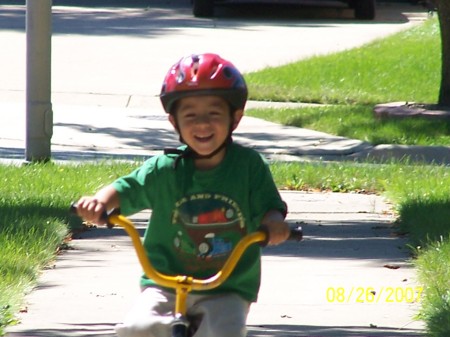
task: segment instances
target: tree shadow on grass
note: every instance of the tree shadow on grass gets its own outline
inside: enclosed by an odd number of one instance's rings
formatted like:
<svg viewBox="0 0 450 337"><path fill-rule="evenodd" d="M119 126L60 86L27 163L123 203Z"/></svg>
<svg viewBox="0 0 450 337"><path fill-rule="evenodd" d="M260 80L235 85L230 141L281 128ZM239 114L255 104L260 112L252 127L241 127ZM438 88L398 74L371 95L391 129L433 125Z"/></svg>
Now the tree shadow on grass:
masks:
<svg viewBox="0 0 450 337"><path fill-rule="evenodd" d="M446 200L426 201L410 200L402 203L399 208L399 221L401 230L409 234L411 243L412 246L425 245L429 242L439 241L441 237L446 238L450 236L450 226L448 226L450 217L450 199Z"/></svg>

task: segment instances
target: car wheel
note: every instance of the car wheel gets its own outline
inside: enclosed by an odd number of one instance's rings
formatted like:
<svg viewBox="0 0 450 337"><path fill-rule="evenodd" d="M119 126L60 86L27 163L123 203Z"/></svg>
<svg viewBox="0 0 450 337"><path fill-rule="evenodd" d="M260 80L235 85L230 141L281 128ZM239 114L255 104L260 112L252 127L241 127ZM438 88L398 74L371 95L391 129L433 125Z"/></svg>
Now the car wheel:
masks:
<svg viewBox="0 0 450 337"><path fill-rule="evenodd" d="M193 0L193 12L194 16L199 17L212 17L214 14L214 0Z"/></svg>
<svg viewBox="0 0 450 337"><path fill-rule="evenodd" d="M376 0L355 0L353 3L354 8L355 12L355 17L356 19L367 20L372 20L375 18L375 14Z"/></svg>

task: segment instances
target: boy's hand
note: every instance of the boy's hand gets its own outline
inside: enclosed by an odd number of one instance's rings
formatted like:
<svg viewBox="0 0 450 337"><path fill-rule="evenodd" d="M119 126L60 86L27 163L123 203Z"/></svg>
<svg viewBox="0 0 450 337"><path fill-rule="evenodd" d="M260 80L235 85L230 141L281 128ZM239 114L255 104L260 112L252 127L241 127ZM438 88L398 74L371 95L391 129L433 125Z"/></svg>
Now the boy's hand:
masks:
<svg viewBox="0 0 450 337"><path fill-rule="evenodd" d="M269 238L268 243L270 245L276 245L281 243L288 239L290 234L290 228L288 224L284 220L285 216L281 212L277 210L269 210L263 217L262 224L266 226L269 234Z"/></svg>
<svg viewBox="0 0 450 337"><path fill-rule="evenodd" d="M88 196L80 198L77 204L77 212L80 217L89 222L97 224L102 225L106 224L106 219L102 219L102 215L106 212L113 209L118 208L120 205L118 194L111 184L99 190L94 196Z"/></svg>
<svg viewBox="0 0 450 337"><path fill-rule="evenodd" d="M102 215L107 211L105 203L99 201L96 197L92 197L88 196L89 197L82 197L77 203L77 214L86 221L92 223L101 225L106 224L106 220L102 219Z"/></svg>
<svg viewBox="0 0 450 337"><path fill-rule="evenodd" d="M287 223L283 221L277 221L273 220L275 221L268 221L264 223L268 231L269 235L268 245L277 245L285 241L289 238L290 233L290 229Z"/></svg>

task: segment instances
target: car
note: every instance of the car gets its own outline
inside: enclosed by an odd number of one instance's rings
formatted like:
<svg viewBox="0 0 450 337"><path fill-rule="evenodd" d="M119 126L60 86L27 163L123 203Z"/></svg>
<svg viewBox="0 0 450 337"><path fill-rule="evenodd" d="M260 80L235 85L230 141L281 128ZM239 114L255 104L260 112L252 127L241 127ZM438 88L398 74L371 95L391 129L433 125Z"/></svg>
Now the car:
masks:
<svg viewBox="0 0 450 337"><path fill-rule="evenodd" d="M355 17L356 19L367 20L371 20L375 18L375 14L376 0L340 0L336 2L346 3L350 8L354 9ZM197 17L214 17L214 8L217 4L246 2L245 0L241 1L239 0L192 0L193 15ZM272 1L262 0L260 1L266 3L291 4L296 3L301 4L305 2L301 0L274 0ZM322 0L317 0L318 4ZM253 4L256 1L252 1Z"/></svg>

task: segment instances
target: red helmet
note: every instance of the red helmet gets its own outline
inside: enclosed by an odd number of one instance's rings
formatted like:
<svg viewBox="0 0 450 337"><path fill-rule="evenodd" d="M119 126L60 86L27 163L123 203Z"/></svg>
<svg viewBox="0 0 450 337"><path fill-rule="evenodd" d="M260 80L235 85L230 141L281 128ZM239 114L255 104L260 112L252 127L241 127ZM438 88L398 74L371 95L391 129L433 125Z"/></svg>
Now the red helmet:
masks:
<svg viewBox="0 0 450 337"><path fill-rule="evenodd" d="M175 64L171 67L164 80L161 91L160 96L161 101L166 112L170 114L174 103L181 98L196 95L217 95L222 97L231 104L234 109L243 109L246 102L248 93L246 84L242 75L232 63L223 59L218 55L210 53L193 55L182 58Z"/></svg>

